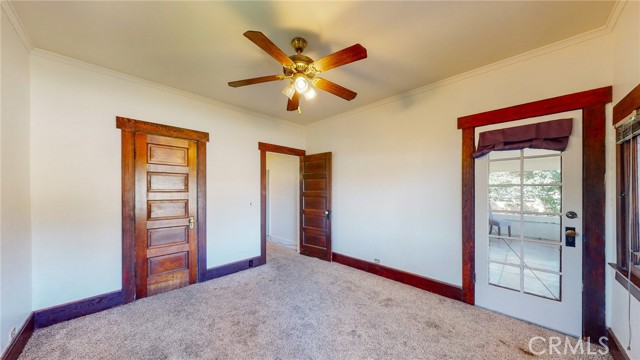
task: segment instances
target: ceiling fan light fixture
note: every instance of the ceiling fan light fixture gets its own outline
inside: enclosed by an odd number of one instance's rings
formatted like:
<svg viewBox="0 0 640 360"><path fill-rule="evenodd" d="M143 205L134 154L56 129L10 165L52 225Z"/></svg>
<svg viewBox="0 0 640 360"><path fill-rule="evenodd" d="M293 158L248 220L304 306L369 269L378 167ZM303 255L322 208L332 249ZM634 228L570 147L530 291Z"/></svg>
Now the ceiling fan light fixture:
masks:
<svg viewBox="0 0 640 360"><path fill-rule="evenodd" d="M304 95L308 101L316 96L315 87L348 101L353 100L358 94L333 82L315 77L319 73L367 58L367 51L362 45L356 44L333 53L315 61L309 57L302 54L307 44L305 39L297 37L290 42L296 53L289 56L270 40L266 35L259 31L248 30L243 35L278 62L282 67L283 74L277 75L271 75L229 82L229 86L234 88L274 81L287 79L288 84L281 92L288 97L287 111L300 111L299 102L300 95Z"/></svg>
<svg viewBox="0 0 640 360"><path fill-rule="evenodd" d="M296 74L293 79L293 84L295 88L295 89L298 93L303 94L306 92L309 87L309 83L308 79L303 75L305 74Z"/></svg>
<svg viewBox="0 0 640 360"><path fill-rule="evenodd" d="M290 99L292 99L294 94L296 91L296 90L292 82L290 82L282 91L282 93Z"/></svg>
<svg viewBox="0 0 640 360"><path fill-rule="evenodd" d="M312 87L308 87L307 91L304 92L304 95L306 100L310 100L314 98L315 97L317 93L316 92Z"/></svg>

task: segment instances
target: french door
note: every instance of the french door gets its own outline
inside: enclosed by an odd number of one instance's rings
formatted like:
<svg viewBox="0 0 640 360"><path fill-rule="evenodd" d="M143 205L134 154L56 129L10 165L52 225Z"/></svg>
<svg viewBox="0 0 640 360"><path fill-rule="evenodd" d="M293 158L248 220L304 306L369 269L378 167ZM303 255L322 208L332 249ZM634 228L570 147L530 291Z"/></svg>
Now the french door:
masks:
<svg viewBox="0 0 640 360"><path fill-rule="evenodd" d="M475 160L476 226L476 266L475 305L575 336L580 336L582 331L582 117L581 110L563 113L477 128L477 134L486 131L566 118L573 118L573 130L567 149L563 152L534 149L495 151Z"/></svg>

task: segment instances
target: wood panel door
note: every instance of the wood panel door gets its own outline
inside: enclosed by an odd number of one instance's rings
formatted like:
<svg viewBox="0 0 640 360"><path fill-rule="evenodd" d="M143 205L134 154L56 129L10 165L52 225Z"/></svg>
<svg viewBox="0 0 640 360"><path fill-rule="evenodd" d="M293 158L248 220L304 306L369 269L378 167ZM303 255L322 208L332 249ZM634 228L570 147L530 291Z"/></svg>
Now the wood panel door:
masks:
<svg viewBox="0 0 640 360"><path fill-rule="evenodd" d="M332 260L331 239L331 166L332 152L302 156L300 164L300 202L301 219L300 234L300 253L328 261Z"/></svg>
<svg viewBox="0 0 640 360"><path fill-rule="evenodd" d="M197 235L196 231L197 197L197 145L195 141L153 135L136 132L135 145L135 169L136 187L135 191L136 215L136 297L140 298L164 292L195 283L197 279Z"/></svg>

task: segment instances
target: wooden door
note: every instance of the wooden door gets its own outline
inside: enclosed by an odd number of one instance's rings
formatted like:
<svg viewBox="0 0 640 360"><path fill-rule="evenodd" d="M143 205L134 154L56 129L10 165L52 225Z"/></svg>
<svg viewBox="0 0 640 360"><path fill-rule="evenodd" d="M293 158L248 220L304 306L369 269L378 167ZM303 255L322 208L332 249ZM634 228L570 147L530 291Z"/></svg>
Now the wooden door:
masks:
<svg viewBox="0 0 640 360"><path fill-rule="evenodd" d="M164 292L195 283L197 279L197 235L196 231L197 197L197 145L195 141L145 134L136 132L136 151L135 157L136 187L135 191L136 213L136 297L140 298Z"/></svg>
<svg viewBox="0 0 640 360"><path fill-rule="evenodd" d="M331 239L331 162L332 156L331 152L318 154L302 156L300 164L300 181L301 185L300 196L301 221L300 232L300 253L328 261L332 260Z"/></svg>

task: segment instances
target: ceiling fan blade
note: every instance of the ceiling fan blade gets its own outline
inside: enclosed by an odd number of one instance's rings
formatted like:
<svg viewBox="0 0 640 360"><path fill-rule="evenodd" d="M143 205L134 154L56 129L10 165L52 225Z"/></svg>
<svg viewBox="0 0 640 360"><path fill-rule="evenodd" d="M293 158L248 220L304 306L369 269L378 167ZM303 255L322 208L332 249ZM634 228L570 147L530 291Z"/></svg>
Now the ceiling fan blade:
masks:
<svg viewBox="0 0 640 360"><path fill-rule="evenodd" d="M313 84L318 88L328 92L344 99L348 101L353 100L357 95L357 93L350 90L332 82L321 78L313 78Z"/></svg>
<svg viewBox="0 0 640 360"><path fill-rule="evenodd" d="M287 107L287 111L294 111L298 110L299 104L299 96L298 92L295 92L291 99L288 100Z"/></svg>
<svg viewBox="0 0 640 360"><path fill-rule="evenodd" d="M243 34L246 37L271 56L277 61L281 64L286 67L290 67L295 65L295 63L279 48L269 39L261 32L257 31L247 31Z"/></svg>
<svg viewBox="0 0 640 360"><path fill-rule="evenodd" d="M367 51L361 44L356 44L349 47L329 55L310 64L317 72L321 72L357 61L367 57Z"/></svg>
<svg viewBox="0 0 640 360"><path fill-rule="evenodd" d="M228 85L232 87L238 87L267 82L279 80L283 79L283 76L279 75L269 75L271 76L266 76L260 77L241 80L229 82Z"/></svg>

